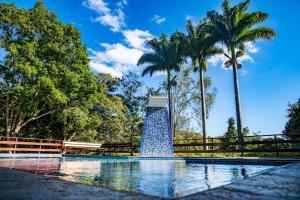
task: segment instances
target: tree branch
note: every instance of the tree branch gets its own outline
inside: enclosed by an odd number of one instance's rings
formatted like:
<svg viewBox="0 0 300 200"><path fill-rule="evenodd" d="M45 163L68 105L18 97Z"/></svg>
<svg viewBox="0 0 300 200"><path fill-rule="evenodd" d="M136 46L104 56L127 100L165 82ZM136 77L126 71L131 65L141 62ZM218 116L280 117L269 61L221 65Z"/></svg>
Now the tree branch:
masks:
<svg viewBox="0 0 300 200"><path fill-rule="evenodd" d="M40 118L53 113L57 111L59 109L54 109L56 110L49 111L37 117L33 117L29 119L20 126L23 127L28 123L32 121L36 120Z"/></svg>

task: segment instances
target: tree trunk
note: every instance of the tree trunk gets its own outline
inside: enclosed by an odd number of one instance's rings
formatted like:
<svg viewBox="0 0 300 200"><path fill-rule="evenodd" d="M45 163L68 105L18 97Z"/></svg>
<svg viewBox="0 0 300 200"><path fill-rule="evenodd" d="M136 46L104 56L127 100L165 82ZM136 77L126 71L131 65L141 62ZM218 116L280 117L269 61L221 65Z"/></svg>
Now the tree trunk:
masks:
<svg viewBox="0 0 300 200"><path fill-rule="evenodd" d="M206 139L207 135L206 128L206 105L205 98L204 85L203 70L201 64L201 59L199 56L198 60L199 64L200 83L201 97L201 103L202 115L201 119L202 121L202 125L203 143L203 149L206 150L207 150L207 143Z"/></svg>
<svg viewBox="0 0 300 200"><path fill-rule="evenodd" d="M53 113L57 111L57 109L50 111L47 112L38 116L30 118L26 121L24 121L25 119L25 113L21 112L18 113L14 111L14 109L11 105L10 107L10 103L6 103L6 137L8 138L12 136L17 136L20 131L26 124L30 122L38 119L45 116Z"/></svg>
<svg viewBox="0 0 300 200"><path fill-rule="evenodd" d="M235 58L233 56L233 64L232 62L233 70L234 88L235 98L236 110L237 128L238 134L238 138L240 149L241 150L243 150L243 142L242 125L242 118L241 113L240 98L239 89L238 78L237 67Z"/></svg>
<svg viewBox="0 0 300 200"><path fill-rule="evenodd" d="M168 71L167 74L167 85L168 99L169 115L169 121L170 131L173 136L173 117L172 112L173 114L172 109L172 103L171 88L171 78L170 71Z"/></svg>
<svg viewBox="0 0 300 200"><path fill-rule="evenodd" d="M75 131L72 135L67 141L71 141L76 134L76 133Z"/></svg>
<svg viewBox="0 0 300 200"><path fill-rule="evenodd" d="M10 114L9 116L9 98L7 94L6 99L6 104L5 102L6 106L5 104L6 108L5 118L6 122L6 128L5 126L6 130L6 137L9 138L10 136L10 131L9 118Z"/></svg>

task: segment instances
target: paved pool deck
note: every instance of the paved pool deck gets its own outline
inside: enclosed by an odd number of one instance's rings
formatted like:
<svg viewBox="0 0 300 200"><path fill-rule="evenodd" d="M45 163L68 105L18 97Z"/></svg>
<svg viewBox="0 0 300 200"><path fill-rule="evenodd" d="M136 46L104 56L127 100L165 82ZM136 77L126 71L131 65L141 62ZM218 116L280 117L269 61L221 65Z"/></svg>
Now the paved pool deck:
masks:
<svg viewBox="0 0 300 200"><path fill-rule="evenodd" d="M124 200L135 199L152 200L161 198L142 195L133 193L119 192L104 188L97 187L69 182L27 172L12 170L5 168L0 168L0 200L13 199L41 199L45 200L50 199L101 199L99 200L120 199ZM262 173L262 174L213 189L201 192L181 198L185 200L204 199L215 200L219 199L242 200L264 199L268 200L283 199L300 199L300 162L296 162L288 165L282 166L274 170Z"/></svg>

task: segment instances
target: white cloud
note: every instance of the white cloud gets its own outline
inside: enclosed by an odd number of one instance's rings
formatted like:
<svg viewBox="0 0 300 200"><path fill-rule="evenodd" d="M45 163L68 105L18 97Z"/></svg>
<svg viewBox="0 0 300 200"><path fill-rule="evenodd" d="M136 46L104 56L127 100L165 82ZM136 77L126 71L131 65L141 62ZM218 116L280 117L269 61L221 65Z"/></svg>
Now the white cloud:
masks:
<svg viewBox="0 0 300 200"><path fill-rule="evenodd" d="M103 50L97 50L89 49L90 58L91 60L90 65L91 69L98 72L107 73L111 74L113 76L118 77L122 76L124 72L131 71L140 70L143 68L135 66L143 53L147 50L144 44L145 40L148 40L154 37L149 31L145 31L137 29L133 30L122 29L126 26L125 21L125 15L122 9L127 5L127 0L121 0L116 3L116 9L112 10L106 1L102 0L87 0L82 4L86 7L98 13L100 15L95 18L91 18L93 22L99 22L104 25L110 27L113 32L121 32L125 40L121 44L120 42L112 44L104 43L99 44L105 49Z"/></svg>
<svg viewBox="0 0 300 200"><path fill-rule="evenodd" d="M119 77L123 75L123 73L124 73L131 70L131 71L138 70L138 67L136 65L139 59L143 53L141 50L127 47L120 43L111 44L103 43L100 45L106 49L103 51L95 51L90 49L91 57L90 55L91 61L90 65L93 70L94 70L105 73L109 73L113 76Z"/></svg>
<svg viewBox="0 0 300 200"><path fill-rule="evenodd" d="M120 1L116 3L117 7L122 8L126 5L128 4L127 0L120 0Z"/></svg>
<svg viewBox="0 0 300 200"><path fill-rule="evenodd" d="M257 53L259 50L260 49L251 42L245 42L245 44L246 50L250 52L251 53Z"/></svg>
<svg viewBox="0 0 300 200"><path fill-rule="evenodd" d="M156 24L160 24L166 21L166 18L164 17L162 17L158 15L154 15L151 19L151 21L155 22Z"/></svg>
<svg viewBox="0 0 300 200"><path fill-rule="evenodd" d="M115 77L122 77L123 74L119 71L116 69L112 67L110 67L102 63L98 63L98 62L91 61L90 64L91 69L95 71L107 74L110 74Z"/></svg>
<svg viewBox="0 0 300 200"><path fill-rule="evenodd" d="M137 49L141 50L145 50L144 42L147 40L154 38L154 36L148 31L144 31L137 29L133 30L128 30L122 31L123 34L125 38L125 40L128 44L130 46Z"/></svg>
<svg viewBox="0 0 300 200"><path fill-rule="evenodd" d="M108 8L107 3L102 0L88 0L83 2L83 5L90 9L95 11L101 14L103 13L105 13L103 14L108 13L112 11Z"/></svg>
<svg viewBox="0 0 300 200"><path fill-rule="evenodd" d="M143 53L143 52L137 49L133 48L129 48L120 43L116 43L111 45L106 43L102 44L101 44L105 49L104 51L100 51L94 52L96 51L91 51L92 54L96 57L98 61L109 63L119 63L129 65L136 65L138 60Z"/></svg>
<svg viewBox="0 0 300 200"><path fill-rule="evenodd" d="M125 22L125 16L124 12L120 9L117 9L116 13L115 11L115 14L108 13L104 15L98 17L93 20L95 22L99 22L103 25L108 26L110 26L112 31L114 32L118 32L120 31L122 27L126 25Z"/></svg>
<svg viewBox="0 0 300 200"><path fill-rule="evenodd" d="M113 11L109 8L107 3L103 0L88 0L83 2L83 5L88 8L96 12L101 15L93 19L94 18L90 19L94 22L99 22L103 25L108 26L110 26L112 31L114 32L118 32L120 31L122 27L126 26L125 19L125 15L121 8L123 8L123 5L127 5L127 1L124 0L117 3L118 8Z"/></svg>
<svg viewBox="0 0 300 200"><path fill-rule="evenodd" d="M241 63L248 61L253 63L254 61L250 54L254 54L258 52L259 48L252 43L250 42L246 42L245 44L246 50L245 48L245 52L243 56L238 58L238 62ZM229 59L222 54L218 54L218 55L211 56L207 61L212 65L215 66L219 64L223 67L221 68L225 68L225 67L224 63ZM222 48L225 53L229 55L228 51L227 50L224 45L216 45L221 48ZM246 70L244 73L243 71L243 75L245 75L247 74Z"/></svg>

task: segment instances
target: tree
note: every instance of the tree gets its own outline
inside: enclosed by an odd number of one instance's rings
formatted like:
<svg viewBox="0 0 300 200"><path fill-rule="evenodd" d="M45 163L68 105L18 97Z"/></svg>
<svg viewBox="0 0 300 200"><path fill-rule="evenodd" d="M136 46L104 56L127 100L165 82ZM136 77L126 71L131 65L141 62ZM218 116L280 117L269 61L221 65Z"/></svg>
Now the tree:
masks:
<svg viewBox="0 0 300 200"><path fill-rule="evenodd" d="M99 126L100 122L100 119L98 115L90 113L87 109L80 107L71 107L73 108L66 109L63 111L61 117L62 117L61 121L64 123L63 130L64 136L64 140L66 140L70 141L77 137L81 137L87 133L96 130L97 126Z"/></svg>
<svg viewBox="0 0 300 200"><path fill-rule="evenodd" d="M222 49L215 47L216 39L210 34L209 30L210 24L205 20L201 21L197 26L194 26L190 20L188 20L186 25L187 35L185 42L186 46L186 54L191 58L194 67L194 71L199 71L199 80L201 96L201 103L202 113L201 117L202 125L202 129L204 149L207 150L206 141L207 134L206 127L206 104L204 79L203 72L207 70L208 65L207 62L207 58L214 55L223 53ZM195 64L198 60L198 66Z"/></svg>
<svg viewBox="0 0 300 200"><path fill-rule="evenodd" d="M223 43L227 48L228 52L230 52L230 55L223 53L229 60L225 62L225 67L232 67L233 71L234 88L235 96L236 112L237 126L240 149L243 149L242 122L239 88L238 79L238 74L237 70L241 68L241 64L236 60L243 55L245 47L245 42L254 42L258 39L270 39L275 36L275 32L271 28L264 26L259 27L258 24L264 21L268 18L268 14L260 11L254 12L248 12L248 8L250 4L250 0L247 0L232 7L230 7L230 0L225 0L222 5L222 14L220 14L216 11L212 11L208 12L207 16L209 20L212 24L212 28L213 34L218 41Z"/></svg>
<svg viewBox="0 0 300 200"><path fill-rule="evenodd" d="M283 135L284 134L289 138L295 139L300 137L298 136L300 135L296 136L295 134L300 134L300 97L297 102L293 104L288 104L288 107L287 112L288 112L287 116L288 120L283 131Z"/></svg>
<svg viewBox="0 0 300 200"><path fill-rule="evenodd" d="M237 130L235 124L235 119L232 117L230 117L227 122L228 124L227 132L226 132L222 138L222 141L223 143L221 147L223 149L235 149L235 146L229 145L229 143L233 143L236 142L237 134Z"/></svg>
<svg viewBox="0 0 300 200"><path fill-rule="evenodd" d="M173 102L172 103L173 107L174 129L175 134L174 137L179 133L193 131L199 134L199 129L201 129L201 117L200 119L202 109L198 106L201 102L200 87L199 81L197 81L190 75L193 69L192 67L188 67L182 66L181 70L175 74L176 78L172 86L171 94ZM207 104L206 105L207 115L213 106L216 95L216 88L213 88L211 79L209 77L205 77L204 81L205 87L205 95ZM167 92L167 84L164 80L160 85L162 95L165 95Z"/></svg>
<svg viewBox="0 0 300 200"><path fill-rule="evenodd" d="M121 79L119 91L119 95L122 99L124 105L126 106L127 110L125 113L126 117L124 120L124 138L132 143L137 142L141 138L143 125L142 111L143 107L143 97L142 93L143 85L141 81L139 80L139 76L133 73L134 72L129 72Z"/></svg>
<svg viewBox="0 0 300 200"><path fill-rule="evenodd" d="M65 25L56 18L55 14L49 11L42 2L37 2L34 7L28 10L22 9L18 9L15 4L5 3L0 3L0 38L2 47L6 52L5 57L0 66L0 82L1 100L5 105L5 131L7 136L17 135L21 129L29 123L58 111L80 105L88 106L92 102L88 101L93 97L95 89L95 84L94 77L89 68L89 59L87 53L86 46L82 46L80 34L77 29L68 24Z"/></svg>
<svg viewBox="0 0 300 200"><path fill-rule="evenodd" d="M118 94L120 87L121 83L121 79L113 77L108 74L96 74L96 80L99 90L97 99L98 101L94 104L93 108L93 112L94 112L101 116L101 122L97 129L97 137L96 135L97 140L104 142L117 142L124 141L125 128L124 127L124 122L126 119L126 115L127 109L123 102L122 97Z"/></svg>
<svg viewBox="0 0 300 200"><path fill-rule="evenodd" d="M120 84L120 88L119 95L122 99L124 104L127 108L126 116L139 116L141 112L142 97L141 92L143 85L141 81L139 80L139 76L131 72L129 72L121 79Z"/></svg>
<svg viewBox="0 0 300 200"><path fill-rule="evenodd" d="M171 77L171 71L179 71L182 64L186 62L183 45L177 32L170 38L163 33L159 39L155 38L146 42L147 46L153 51L147 52L142 55L137 64L137 65L147 64L146 68L142 71L142 76L143 76L149 73L151 77L155 72L167 72L167 85L168 97L169 117L170 123L171 133L174 133L173 126L172 98L171 93L172 82L174 81L175 77Z"/></svg>
<svg viewBox="0 0 300 200"><path fill-rule="evenodd" d="M202 108L198 106L201 104L202 99L200 90L201 90L199 82L195 82L194 85L194 89L192 92L193 101L191 103L191 108L193 113L194 119L197 123L199 128L202 127L202 117L200 119L199 116L202 116ZM207 119L209 117L209 113L211 110L214 104L216 98L217 90L215 87L212 87L212 81L210 77L206 76L204 79L205 97L206 115L205 115Z"/></svg>

